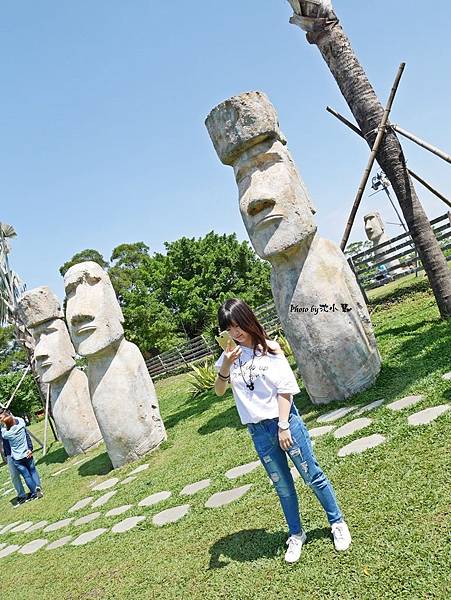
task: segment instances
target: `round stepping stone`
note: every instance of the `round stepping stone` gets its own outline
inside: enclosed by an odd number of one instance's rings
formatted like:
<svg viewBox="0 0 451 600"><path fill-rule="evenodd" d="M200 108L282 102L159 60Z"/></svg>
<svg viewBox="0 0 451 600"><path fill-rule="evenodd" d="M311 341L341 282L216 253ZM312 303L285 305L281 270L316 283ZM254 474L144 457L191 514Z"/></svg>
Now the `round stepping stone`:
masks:
<svg viewBox="0 0 451 600"><path fill-rule="evenodd" d="M309 434L311 438L314 438L319 437L328 433L333 430L336 426L323 426L319 427L316 427L309 430Z"/></svg>
<svg viewBox="0 0 451 600"><path fill-rule="evenodd" d="M39 530L44 528L48 523L49 522L45 520L41 520L43 521L40 521L28 528L24 533L30 533L35 532Z"/></svg>
<svg viewBox="0 0 451 600"><path fill-rule="evenodd" d="M442 377L442 379L447 381L451 381L451 372L449 372L445 374Z"/></svg>
<svg viewBox="0 0 451 600"><path fill-rule="evenodd" d="M358 416L366 412L368 412L380 406L384 403L384 399L380 399L382 400L377 400L370 403L364 406L358 410L354 413L354 416Z"/></svg>
<svg viewBox="0 0 451 600"><path fill-rule="evenodd" d="M252 486L252 484L248 484L243 486L221 492L215 493L209 498L205 504L205 507L210 508L214 508L224 506L238 499L244 495Z"/></svg>
<svg viewBox="0 0 451 600"><path fill-rule="evenodd" d="M71 540L72 540L73 536L69 535L61 538L51 543L46 546L46 550L51 550L59 548L65 545Z"/></svg>
<svg viewBox="0 0 451 600"><path fill-rule="evenodd" d="M394 411L399 411L405 408L407 408L423 400L423 395L418 395L416 396L409 396L388 404L387 407Z"/></svg>
<svg viewBox="0 0 451 600"><path fill-rule="evenodd" d="M117 490L113 490L105 494L100 497L94 502L92 503L91 508L97 508L102 506L108 502L113 496L117 494Z"/></svg>
<svg viewBox="0 0 451 600"><path fill-rule="evenodd" d="M84 508L90 504L94 498L95 497L87 497L79 501L68 510L69 513L75 512Z"/></svg>
<svg viewBox="0 0 451 600"><path fill-rule="evenodd" d="M37 551L48 543L48 540L42 539L38 539L31 541L26 544L17 551L21 554L27 555L35 553Z"/></svg>
<svg viewBox="0 0 451 600"><path fill-rule="evenodd" d="M180 495L192 495L201 490L206 488L207 487L211 484L211 479L206 479L194 483L192 484L187 485L181 490Z"/></svg>
<svg viewBox="0 0 451 600"><path fill-rule="evenodd" d="M134 475L142 472L146 470L150 467L150 464L144 464L139 466L130 472L130 475Z"/></svg>
<svg viewBox="0 0 451 600"><path fill-rule="evenodd" d="M341 407L339 408L324 414L317 418L317 422L321 423L324 422L333 422L345 416L351 412L357 409L359 407Z"/></svg>
<svg viewBox="0 0 451 600"><path fill-rule="evenodd" d="M6 557L7 556L11 554L20 548L20 545L10 545L4 548L5 549L0 550L0 558Z"/></svg>
<svg viewBox="0 0 451 600"><path fill-rule="evenodd" d="M49 532L58 530L69 525L74 519L74 517L70 517L56 522L47 526L43 531L45 532Z"/></svg>
<svg viewBox="0 0 451 600"><path fill-rule="evenodd" d="M114 533L122 533L127 531L133 528L147 517L143 516L136 516L134 517L130 517L123 520L113 526L111 530Z"/></svg>
<svg viewBox="0 0 451 600"><path fill-rule="evenodd" d="M119 481L119 478L115 477L107 480L99 484L98 484L92 488L92 491L102 491L108 489L115 486Z"/></svg>
<svg viewBox="0 0 451 600"><path fill-rule="evenodd" d="M138 477L134 476L129 476L120 482L120 485L126 485L130 483L136 479Z"/></svg>
<svg viewBox="0 0 451 600"><path fill-rule="evenodd" d="M33 522L31 521L27 521L18 525L12 529L10 529L10 532L13 533L18 533L23 531L33 525Z"/></svg>
<svg viewBox="0 0 451 600"><path fill-rule="evenodd" d="M261 465L260 459L231 469L226 472L225 475L228 479L233 479L251 472Z"/></svg>
<svg viewBox="0 0 451 600"><path fill-rule="evenodd" d="M101 512L95 512L81 517L72 523L74 524L72 525L77 526L82 525L90 522L98 518L101 514Z"/></svg>
<svg viewBox="0 0 451 600"><path fill-rule="evenodd" d="M167 499L171 496L171 492L167 491L163 491L151 495L145 498L138 503L138 506L143 507L151 506L159 502Z"/></svg>
<svg viewBox="0 0 451 600"><path fill-rule="evenodd" d="M130 509L133 505L129 504L125 505L114 508L108 511L105 515L106 517L117 516L122 514Z"/></svg>
<svg viewBox="0 0 451 600"><path fill-rule="evenodd" d="M157 526L161 526L178 521L188 513L191 505L185 504L168 509L160 512L153 516L152 523Z"/></svg>
<svg viewBox="0 0 451 600"><path fill-rule="evenodd" d="M385 442L386 438L379 434L374 434L372 435L355 440L354 441L339 449L338 454L339 457L344 457L351 454L360 453L364 452L366 450L374 447Z"/></svg>
<svg viewBox="0 0 451 600"><path fill-rule="evenodd" d="M100 528L95 530L89 531L82 534L72 541L71 545L77 546L85 544L95 539L107 531L107 528Z"/></svg>
<svg viewBox="0 0 451 600"><path fill-rule="evenodd" d="M291 476L292 474L293 481L296 481L298 478L299 480L300 475L297 469L293 465L290 470ZM274 481L273 483L272 480L270 480L273 485L274 485Z"/></svg>
<svg viewBox="0 0 451 600"><path fill-rule="evenodd" d="M352 420L352 421L340 427L334 431L333 436L337 439L345 437L350 435L357 431L358 431L368 426L372 423L371 419L363 417Z"/></svg>
<svg viewBox="0 0 451 600"><path fill-rule="evenodd" d="M8 532L12 529L14 528L21 523L21 521L17 521L15 522L10 524L3 527L3 528L0 532L0 534L3 534Z"/></svg>
<svg viewBox="0 0 451 600"><path fill-rule="evenodd" d="M437 406L428 408L413 414L409 416L407 420L409 425L414 426L429 424L436 419L450 408L450 404L444 404Z"/></svg>

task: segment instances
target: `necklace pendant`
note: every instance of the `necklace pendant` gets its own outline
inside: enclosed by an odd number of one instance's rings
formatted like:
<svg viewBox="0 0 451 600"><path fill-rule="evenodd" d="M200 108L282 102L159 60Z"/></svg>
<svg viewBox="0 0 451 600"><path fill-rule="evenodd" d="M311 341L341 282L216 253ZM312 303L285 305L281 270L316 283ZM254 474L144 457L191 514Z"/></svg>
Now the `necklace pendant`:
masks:
<svg viewBox="0 0 451 600"><path fill-rule="evenodd" d="M251 383L248 385L249 390L252 391L254 390L254 385L255 384Z"/></svg>

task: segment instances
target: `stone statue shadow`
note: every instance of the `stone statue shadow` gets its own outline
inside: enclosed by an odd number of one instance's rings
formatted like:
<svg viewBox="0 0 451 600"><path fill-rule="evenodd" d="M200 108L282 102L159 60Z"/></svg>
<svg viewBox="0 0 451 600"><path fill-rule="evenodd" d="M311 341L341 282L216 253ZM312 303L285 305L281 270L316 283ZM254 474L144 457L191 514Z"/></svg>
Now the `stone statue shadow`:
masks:
<svg viewBox="0 0 451 600"><path fill-rule="evenodd" d="M109 454L105 452L84 463L79 466L78 470L79 476L98 476L108 474L113 468L111 461L108 455Z"/></svg>
<svg viewBox="0 0 451 600"><path fill-rule="evenodd" d="M55 450L46 454L45 456L41 456L36 462L37 465L44 464L48 465L53 464L61 464L65 462L69 457L64 448L61 446ZM36 453L34 450L34 456Z"/></svg>
<svg viewBox="0 0 451 600"><path fill-rule="evenodd" d="M209 569L219 569L225 567L233 561L238 562L252 562L262 558L275 558L280 551L285 552L287 535L285 531L270 533L263 529L251 529L247 530L243 530L225 537L214 543L210 548L210 558ZM329 528L318 528L311 531L307 532L307 544L319 539L331 537ZM225 560L220 557L225 557L230 560Z"/></svg>
<svg viewBox="0 0 451 600"><path fill-rule="evenodd" d="M206 392L196 397L190 397L182 406L181 410L167 417L164 417L164 423L167 430L172 428L179 423L191 417L199 415L208 410L215 403L223 401L226 396L220 397L215 394L213 390L212 392Z"/></svg>

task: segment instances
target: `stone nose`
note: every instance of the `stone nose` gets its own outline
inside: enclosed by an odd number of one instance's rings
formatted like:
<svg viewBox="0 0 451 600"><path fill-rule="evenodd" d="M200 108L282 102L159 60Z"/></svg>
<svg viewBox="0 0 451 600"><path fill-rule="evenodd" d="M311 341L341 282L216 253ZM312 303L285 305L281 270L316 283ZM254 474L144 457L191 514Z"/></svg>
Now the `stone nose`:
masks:
<svg viewBox="0 0 451 600"><path fill-rule="evenodd" d="M80 325L86 324L94 320L94 316L93 315L81 314L74 314L71 319L71 324L73 327L82 326Z"/></svg>
<svg viewBox="0 0 451 600"><path fill-rule="evenodd" d="M266 209L271 209L275 206L275 201L267 198L257 198L250 201L247 207L247 212L250 216L254 216Z"/></svg>

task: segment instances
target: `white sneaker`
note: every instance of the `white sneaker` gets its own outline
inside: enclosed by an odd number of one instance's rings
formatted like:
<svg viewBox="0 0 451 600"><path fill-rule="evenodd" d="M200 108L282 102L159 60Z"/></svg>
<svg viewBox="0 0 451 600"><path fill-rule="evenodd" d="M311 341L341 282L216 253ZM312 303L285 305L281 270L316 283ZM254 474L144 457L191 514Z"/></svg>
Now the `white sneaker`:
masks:
<svg viewBox="0 0 451 600"><path fill-rule="evenodd" d="M348 549L351 543L351 537L348 526L345 521L343 521L338 523L334 523L331 527L334 543L335 549L338 551L343 551Z"/></svg>
<svg viewBox="0 0 451 600"><path fill-rule="evenodd" d="M288 539L286 543L288 545L288 549L285 555L285 561L289 563L293 563L299 560L302 551L302 547L306 540L306 535L304 531L298 535L291 535Z"/></svg>

